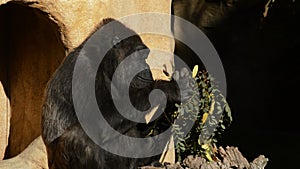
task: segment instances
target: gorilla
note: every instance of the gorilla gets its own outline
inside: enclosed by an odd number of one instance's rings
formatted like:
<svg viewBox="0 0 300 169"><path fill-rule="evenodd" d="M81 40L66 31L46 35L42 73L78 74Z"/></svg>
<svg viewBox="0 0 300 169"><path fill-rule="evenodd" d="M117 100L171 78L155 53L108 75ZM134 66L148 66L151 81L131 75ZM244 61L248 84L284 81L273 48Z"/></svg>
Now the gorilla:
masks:
<svg viewBox="0 0 300 169"><path fill-rule="evenodd" d="M123 135L132 137L143 138L149 136L149 129L154 125L155 121L148 123L143 123L132 121L120 114L114 104L112 93L116 95L115 100L122 99L125 91L129 91L130 100L134 108L141 111L147 110L152 106L148 99L149 95L154 89L158 89L164 92L165 98L154 98L157 104L163 99L167 100L164 111L170 114L176 110L175 103L179 103L184 99L188 98L188 94L182 96L182 93L190 93L188 83L190 77L186 70L176 71L176 82L173 78L169 81L157 80L153 80L152 75L145 60L149 53L148 47L144 45L140 37L134 32L121 23L109 18L103 20L98 29L113 21L116 25L103 35L101 45L92 47L96 51L101 51L105 45L111 46L101 62L96 72L95 83L95 93L97 102L103 116L111 127ZM42 118L42 137L47 149L49 169L107 169L128 168L132 169L140 166L147 165L159 158L159 155L147 158L134 158L122 157L105 150L95 143L87 134L84 130L79 121L75 111L72 95L72 85L84 85L84 82L74 78L73 74L75 65L80 55L84 55L82 61L86 67L80 70L86 74L89 74L89 66L94 64L90 57L84 57L90 53L83 47L86 41L69 54L61 64L47 84L43 107ZM148 69L138 72L130 82L126 78L126 73L135 67L145 66ZM135 61L130 65L121 67L117 74L114 74L117 68L124 59L132 55ZM114 139L107 136L110 134L106 129L98 131L99 137L108 142ZM79 98L84 106L88 100L87 98ZM119 145L118 149L121 151L128 145ZM129 115L133 109L129 108L125 110ZM128 90L125 83L131 83ZM134 35L123 39L127 34ZM184 83L175 83L179 80ZM114 76L117 81L112 81ZM178 89L183 87L183 92Z"/></svg>

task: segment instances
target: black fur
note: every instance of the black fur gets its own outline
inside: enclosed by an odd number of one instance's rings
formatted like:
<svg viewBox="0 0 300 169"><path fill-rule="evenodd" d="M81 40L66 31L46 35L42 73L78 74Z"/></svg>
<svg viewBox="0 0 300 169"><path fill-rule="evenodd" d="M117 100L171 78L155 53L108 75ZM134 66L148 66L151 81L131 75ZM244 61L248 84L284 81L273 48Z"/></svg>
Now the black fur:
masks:
<svg viewBox="0 0 300 169"><path fill-rule="evenodd" d="M155 160L160 156L144 159L134 159L117 156L102 149L89 138L82 128L76 116L73 104L72 95L72 77L75 64L82 46L80 46L68 55L49 82L47 87L42 116L42 136L47 148L49 169L102 169L137 168L137 166L149 164L151 161ZM144 137L147 135L146 128L154 123L146 125L133 122L126 119L118 113L111 99L110 88L112 76L116 68L121 61L130 54L139 50L148 48L142 42L139 36L135 35L124 40L114 46L107 54L101 63L96 75L96 94L99 107L105 118L111 126L121 133L133 137ZM130 90L130 98L134 106L138 109L145 110L151 106L148 100L149 93L155 88L161 89L166 93L168 102L166 110L172 112L174 109L174 104L180 102L180 93L177 85L174 80L168 81L153 81L150 71L143 71L136 76L131 83ZM106 41L101 43L111 43L113 38L121 32L133 32L120 23L117 30L111 30L111 35L107 35ZM117 91L122 97L123 85L123 74L119 75L118 84L114 84ZM135 64L146 64L145 60L149 53L145 53L139 56L139 61ZM105 131L99 131L99 135L105 135ZM87 58L86 64L93 64ZM107 19L102 25L113 20ZM131 67L127 67L121 72L125 72ZM126 145L120 145L120 148L126 148ZM81 71L89 71L87 68ZM84 103L85 98L81 99ZM139 65L130 65L134 67Z"/></svg>

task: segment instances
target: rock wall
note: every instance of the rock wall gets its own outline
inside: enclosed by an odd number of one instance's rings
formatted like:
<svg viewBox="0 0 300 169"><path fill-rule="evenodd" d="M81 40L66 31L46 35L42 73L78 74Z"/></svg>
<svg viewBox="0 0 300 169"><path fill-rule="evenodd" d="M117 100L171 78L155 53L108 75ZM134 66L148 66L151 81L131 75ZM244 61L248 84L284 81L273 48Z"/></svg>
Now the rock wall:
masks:
<svg viewBox="0 0 300 169"><path fill-rule="evenodd" d="M7 46L6 42L2 40L6 37L6 34L4 28L2 25L3 21L4 23L5 14L3 10L0 10L0 24L1 22L0 31L0 160L3 159L6 147L8 145L9 127L10 112L9 109L10 108L9 103L8 92L6 87L7 85L7 59L5 50Z"/></svg>
<svg viewBox="0 0 300 169"><path fill-rule="evenodd" d="M45 16L48 16L36 9L31 9L24 6L9 4L2 9L5 11L7 18L4 22L7 36L2 40L9 43L8 44L5 50L5 57L7 57L7 83L6 87L8 90L11 108L11 121L9 144L7 151L7 158L18 154L34 139L39 136L41 131L40 120L43 92L48 80L57 67L65 56L64 46L60 38L58 26Z"/></svg>
<svg viewBox="0 0 300 169"><path fill-rule="evenodd" d="M0 0L0 104L0 159L2 158L6 148L6 158L12 157L18 154L22 151L36 138L40 135L41 128L40 123L42 101L44 89L48 80L66 55L85 40L96 27L103 18L111 17L117 19L120 17L141 12L156 12L171 13L171 0L157 1L159 0L132 0L128 1L120 0L72 0L74 1L60 0L55 1L49 0L26 0L20 1ZM171 52L173 51L174 42L169 37L142 35L143 41L151 48L157 48ZM161 63L161 59L157 62L155 57L149 57L151 63ZM170 23L166 23L166 29L170 29ZM167 58L165 62L170 62L171 58ZM8 134L9 130L9 139L7 142ZM142 26L144 21L140 21ZM159 70L157 74L162 73Z"/></svg>
<svg viewBox="0 0 300 169"><path fill-rule="evenodd" d="M9 127L10 112L9 109L9 100L6 95L4 88L4 86L1 82L0 85L0 123L0 160L3 159L6 147L6 145L8 145ZM0 73L5 73L5 72L1 70Z"/></svg>

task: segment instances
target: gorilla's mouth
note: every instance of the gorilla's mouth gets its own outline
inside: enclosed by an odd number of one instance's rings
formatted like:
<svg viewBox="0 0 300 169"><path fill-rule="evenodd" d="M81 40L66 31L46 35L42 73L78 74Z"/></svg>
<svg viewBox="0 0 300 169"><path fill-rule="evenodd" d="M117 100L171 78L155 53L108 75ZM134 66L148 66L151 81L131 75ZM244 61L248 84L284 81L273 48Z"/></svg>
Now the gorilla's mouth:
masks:
<svg viewBox="0 0 300 169"><path fill-rule="evenodd" d="M137 78L140 80L148 82L153 82L153 79L151 78L146 77L148 78L146 78L143 76L138 75Z"/></svg>
<svg viewBox="0 0 300 169"><path fill-rule="evenodd" d="M151 71L148 69L146 70L144 70L136 75L136 78L142 81L149 82L153 82L154 81L152 75Z"/></svg>

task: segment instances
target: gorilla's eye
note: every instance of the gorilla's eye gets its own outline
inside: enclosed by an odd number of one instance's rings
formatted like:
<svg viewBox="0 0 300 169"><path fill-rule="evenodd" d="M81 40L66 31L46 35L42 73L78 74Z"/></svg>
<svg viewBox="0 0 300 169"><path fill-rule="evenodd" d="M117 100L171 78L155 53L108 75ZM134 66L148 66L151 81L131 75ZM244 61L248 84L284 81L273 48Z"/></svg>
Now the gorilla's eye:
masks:
<svg viewBox="0 0 300 169"><path fill-rule="evenodd" d="M118 45L116 44L120 43L121 39L117 36L114 36L112 40L112 42L113 46Z"/></svg>

